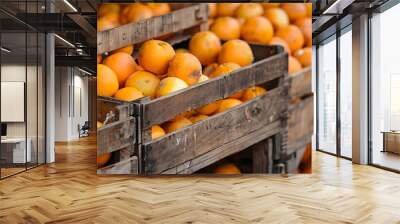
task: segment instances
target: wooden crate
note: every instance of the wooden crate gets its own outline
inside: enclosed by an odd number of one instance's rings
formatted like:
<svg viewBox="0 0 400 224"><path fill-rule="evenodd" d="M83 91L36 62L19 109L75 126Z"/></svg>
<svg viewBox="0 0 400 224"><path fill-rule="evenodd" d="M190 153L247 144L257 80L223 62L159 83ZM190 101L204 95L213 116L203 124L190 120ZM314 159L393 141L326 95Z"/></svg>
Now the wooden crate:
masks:
<svg viewBox="0 0 400 224"><path fill-rule="evenodd" d="M128 45L141 43L147 40L159 37L168 34L174 34L172 38L166 40L172 44L179 42L182 40L186 39L195 33L203 30L207 30L208 26L208 4L171 3L172 11L171 13L155 17L133 23L126 24L116 28L99 32L97 34L97 54L102 54Z"/></svg>
<svg viewBox="0 0 400 224"><path fill-rule="evenodd" d="M97 170L98 174L137 174L138 160L135 150L136 136L136 119L133 115L133 105L119 101L110 98L98 97L97 102L97 113L98 121L103 122L103 126L97 130L97 157L106 153L112 153L112 157L108 165Z"/></svg>
<svg viewBox="0 0 400 224"><path fill-rule="evenodd" d="M273 159L265 150L272 150L271 147L263 147L257 144L269 138L280 135L286 124L286 117L281 115L287 115L288 89L284 81L287 70L287 55L280 46L265 46L253 44L251 46L256 60L251 66L244 67L233 72L229 75L217 77L163 97L152 100L145 98L128 103L124 103L109 99L101 98L99 116L104 118L108 110L115 108L128 111L128 117L120 116L115 123L108 124L99 130L100 144L99 153L121 149L115 144L119 142L133 145L130 151L137 164L136 174L191 174L221 159L252 146L256 148L254 156L258 161L255 170L260 173L273 171L266 166L272 167ZM267 93L224 112L212 116L207 119L171 133L153 141L151 137L151 127L167 121L184 112L230 96L238 91L256 85L262 85L270 90ZM110 132L123 133L117 128L122 129L122 123L127 123L130 118L136 125L136 139L130 139L118 137L110 138ZM282 139L277 136L272 145L278 152L284 144L277 143ZM113 173L113 167L111 166L106 169ZM181 44L186 45L187 41ZM124 163L121 158L120 163ZM107 106L111 102L111 106Z"/></svg>
<svg viewBox="0 0 400 224"><path fill-rule="evenodd" d="M256 45L251 45L256 61L250 66L238 70L226 76L218 77L155 100L143 100L135 104L138 109L139 139L139 153L143 158L139 170L144 174L175 174L179 173L190 174L227 156L245 149L269 137L280 134L283 126L282 120L285 119L281 116L287 109L287 88L285 88L283 80L287 70L287 54L279 47ZM205 120L176 131L152 142L151 135L151 126L165 122L186 111L197 108L220 99L226 98L238 91L252 86L270 83L275 80L277 87L265 94L230 110L213 116Z"/></svg>
<svg viewBox="0 0 400 224"><path fill-rule="evenodd" d="M311 142L312 138L313 130L314 98L312 91L312 84L311 69L308 68L288 77L290 102L289 106L288 131L288 143L287 150L284 157L294 164L285 164L288 166L289 172L294 171L297 167L300 161L305 148Z"/></svg>

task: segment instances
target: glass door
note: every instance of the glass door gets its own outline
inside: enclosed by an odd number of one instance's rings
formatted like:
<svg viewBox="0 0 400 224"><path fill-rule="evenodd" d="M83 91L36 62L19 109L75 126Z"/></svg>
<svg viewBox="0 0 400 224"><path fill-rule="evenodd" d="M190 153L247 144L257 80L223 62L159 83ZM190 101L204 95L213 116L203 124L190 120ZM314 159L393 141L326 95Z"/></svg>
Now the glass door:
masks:
<svg viewBox="0 0 400 224"><path fill-rule="evenodd" d="M337 75L336 54L337 51L336 46L336 36L332 36L318 47L318 54L317 89L317 109L318 113L317 120L317 149L323 151L334 154L336 154L337 147L336 134L337 130L336 115L336 79Z"/></svg>
<svg viewBox="0 0 400 224"><path fill-rule="evenodd" d="M351 158L352 156L352 30L350 25L341 31L341 35L339 39L340 51L339 49L340 55L339 59L340 65L340 103L340 156Z"/></svg>

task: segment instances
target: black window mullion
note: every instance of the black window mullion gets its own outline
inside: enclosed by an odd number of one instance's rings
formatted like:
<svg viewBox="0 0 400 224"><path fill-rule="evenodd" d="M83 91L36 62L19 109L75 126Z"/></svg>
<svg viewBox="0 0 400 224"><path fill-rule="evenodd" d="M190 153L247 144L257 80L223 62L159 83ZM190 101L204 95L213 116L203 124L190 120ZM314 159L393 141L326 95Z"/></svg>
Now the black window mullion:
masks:
<svg viewBox="0 0 400 224"><path fill-rule="evenodd" d="M339 27L337 28L336 37L336 153L340 158L341 154L341 112L340 108L341 98L341 90L340 86L341 82L341 75L340 50L340 36L341 38Z"/></svg>

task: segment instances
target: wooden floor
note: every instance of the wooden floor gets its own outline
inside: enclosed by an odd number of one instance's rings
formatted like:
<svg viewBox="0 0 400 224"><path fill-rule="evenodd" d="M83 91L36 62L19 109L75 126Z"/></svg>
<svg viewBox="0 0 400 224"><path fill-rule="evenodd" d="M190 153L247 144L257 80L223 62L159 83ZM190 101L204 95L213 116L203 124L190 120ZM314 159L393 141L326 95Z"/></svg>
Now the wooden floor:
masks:
<svg viewBox="0 0 400 224"><path fill-rule="evenodd" d="M400 223L400 175L372 167L353 165L348 161L320 153L315 153L313 159L313 175L275 176L211 177L177 177L151 178L123 176L97 176L95 165L95 139L85 139L84 141L57 146L57 163L40 167L0 181L0 223L175 223L375 223Z"/></svg>

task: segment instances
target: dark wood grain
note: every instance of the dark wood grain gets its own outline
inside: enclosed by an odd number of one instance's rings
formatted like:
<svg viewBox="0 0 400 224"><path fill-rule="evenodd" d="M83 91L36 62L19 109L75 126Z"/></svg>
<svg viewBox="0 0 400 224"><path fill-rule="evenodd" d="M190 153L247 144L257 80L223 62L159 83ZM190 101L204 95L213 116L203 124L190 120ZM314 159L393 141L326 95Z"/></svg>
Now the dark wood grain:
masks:
<svg viewBox="0 0 400 224"><path fill-rule="evenodd" d="M314 99L313 96L310 96L305 99L295 104L290 105L289 110L288 129L289 127L288 136L288 145L287 154L290 154L299 149L304 148L307 144L311 142L311 137L313 133L314 126L313 119L314 112L313 103Z"/></svg>
<svg viewBox="0 0 400 224"><path fill-rule="evenodd" d="M205 153L261 128L280 119L281 114L286 108L287 99L284 92L284 88L280 87L254 99L225 112L215 115L210 118L167 135L151 143L144 143L145 163L145 173L160 173L175 166Z"/></svg>
<svg viewBox="0 0 400 224"><path fill-rule="evenodd" d="M289 95L293 98L300 98L308 95L313 92L312 91L312 79L311 68L307 68L289 77L290 84Z"/></svg>
<svg viewBox="0 0 400 224"><path fill-rule="evenodd" d="M281 129L281 121L276 121L242 137L236 139L228 143L224 144L219 147L197 157L172 168L163 172L162 174L191 174L226 157L243 150L262 140L280 133Z"/></svg>
<svg viewBox="0 0 400 224"><path fill-rule="evenodd" d="M97 137L98 149L97 151L98 155L103 155L101 154L112 152L130 146L135 143L135 132L136 134L135 117L129 117L125 119L123 119L105 126L98 129L97 133Z"/></svg>
<svg viewBox="0 0 400 224"><path fill-rule="evenodd" d="M253 160L253 173L272 173L273 157L272 159L273 147L273 143L271 138L267 139L259 142L252 146L251 145Z"/></svg>
<svg viewBox="0 0 400 224"><path fill-rule="evenodd" d="M208 8L207 4L196 4L170 12L171 13L160 16L154 17L134 23L130 23L116 28L100 32L97 33L97 54L101 54L107 52L126 46L130 44L135 44L170 33L173 33L199 25L207 22L208 16Z"/></svg>
<svg viewBox="0 0 400 224"><path fill-rule="evenodd" d="M135 156L134 156L127 159L99 169L97 169L97 174L138 174L138 158Z"/></svg>

